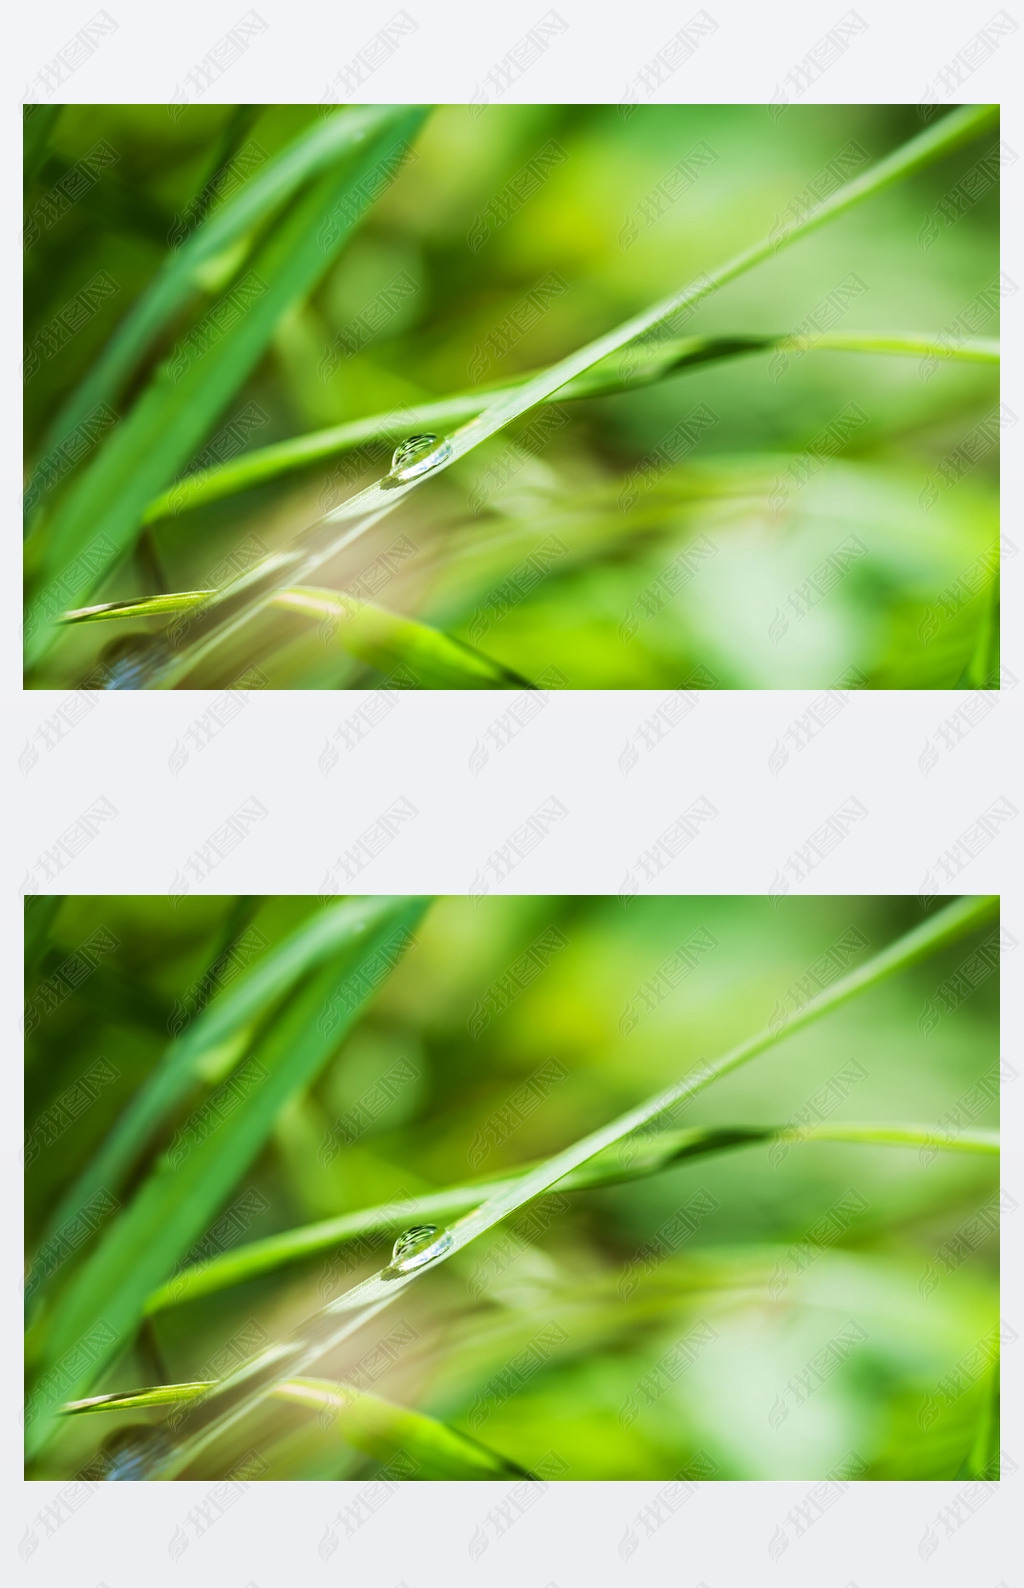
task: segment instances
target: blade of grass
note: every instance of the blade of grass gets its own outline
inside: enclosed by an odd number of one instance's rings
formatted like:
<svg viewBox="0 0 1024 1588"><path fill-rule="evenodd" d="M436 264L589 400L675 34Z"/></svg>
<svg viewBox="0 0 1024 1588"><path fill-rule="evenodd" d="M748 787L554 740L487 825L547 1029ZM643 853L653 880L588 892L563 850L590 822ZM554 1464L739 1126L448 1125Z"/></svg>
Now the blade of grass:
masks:
<svg viewBox="0 0 1024 1588"><path fill-rule="evenodd" d="M338 900L299 927L212 998L201 1014L169 1044L152 1075L113 1126L105 1142L61 1200L46 1231L45 1240L103 1191L118 1194L153 1138L202 1084L204 1067L218 1050L259 1022L268 1018L286 995L294 991L302 979L330 961L340 969L360 961L367 943L399 944L425 911L427 900L382 896Z"/></svg>
<svg viewBox="0 0 1024 1588"><path fill-rule="evenodd" d="M306 978L243 1060L179 1129L130 1202L115 1215L96 1247L72 1276L50 1314L42 1351L42 1366L26 1422L29 1451L38 1452L52 1432L56 1402L88 1388L97 1374L134 1338L149 1291L161 1282L209 1224L241 1177L265 1145L285 1102L309 1086L350 1028L379 981L380 958L397 926L407 933L423 909L417 900L373 930L361 930L334 959ZM58 1395L61 1363L72 1382Z"/></svg>
<svg viewBox="0 0 1024 1588"><path fill-rule="evenodd" d="M700 366L743 354L787 348L942 358L999 364L999 344L996 340L976 339L951 347L923 336L897 336L866 333L806 337L778 336L686 337L639 351L636 368L623 373L620 360L603 362L543 399L544 404L625 393ZM143 522L150 525L198 506L259 486L348 451L375 443L391 447L395 415L381 413L253 450L221 464L190 474L183 482L155 498L146 509ZM481 412L495 395L518 389L534 377L533 372L516 380L410 406L402 416L411 431L462 422Z"/></svg>
<svg viewBox="0 0 1024 1588"><path fill-rule="evenodd" d="M373 483L301 533L286 552L275 553L227 588L195 627L195 637L177 657L172 658L150 679L150 687L171 688L227 636L237 630L283 586L308 583L313 572L394 509L411 491L467 455L471 450L599 362L760 263L774 256L779 250L966 143L998 122L998 107L962 107L942 119L782 229L769 235L675 294L635 316L489 403L487 407L448 437L448 452L432 471L405 482Z"/></svg>
<svg viewBox="0 0 1024 1588"><path fill-rule="evenodd" d="M319 178L294 201L286 216L270 232L214 307L156 371L128 416L108 435L100 451L59 502L47 526L44 561L26 621L26 655L29 666L42 660L55 640L57 615L69 602L81 602L122 558L137 534L147 504L188 461L230 399L262 358L283 315L312 290L370 205L384 174L394 175L396 160L423 121L424 112L415 109L377 112L377 128L347 150L341 169ZM216 357L202 351L204 342L216 348Z"/></svg>
<svg viewBox="0 0 1024 1588"><path fill-rule="evenodd" d="M232 106L225 124L205 182L189 206L186 217L193 231L204 222L218 197L218 188L224 180L230 166L238 157L244 139L264 108L257 104Z"/></svg>
<svg viewBox="0 0 1024 1588"><path fill-rule="evenodd" d="M61 615L60 622L68 624L79 624L165 616L189 612L207 600L212 592L205 590L174 592L133 598L67 611Z"/></svg>
<svg viewBox="0 0 1024 1588"><path fill-rule="evenodd" d="M70 1401L59 1408L63 1415L77 1416L147 1409L180 1404L200 1397L210 1389L210 1381L187 1381L181 1383L146 1387L134 1391L112 1393Z"/></svg>
<svg viewBox="0 0 1024 1588"><path fill-rule="evenodd" d="M422 689L518 689L535 687L526 678L502 666L471 646L421 622L403 617L366 602L327 589L296 588L279 592L272 605L332 624L337 645L347 654L387 675L389 687L410 687Z"/></svg>
<svg viewBox="0 0 1024 1588"><path fill-rule="evenodd" d="M322 1379L298 1378L283 1382L275 1392L278 1398L290 1400L322 1414L332 1413L340 1436L353 1447L383 1464L401 1451L418 1462L417 1479L472 1481L532 1477L529 1471L444 1422L397 1405L382 1398Z"/></svg>
<svg viewBox="0 0 1024 1588"><path fill-rule="evenodd" d="M322 1030L322 1018L338 982L334 973L321 970L295 994L248 1056L212 1094L213 1104L199 1104L149 1171L136 1195L114 1215L95 1247L65 1285L46 1320L48 1324L26 1419L26 1443L29 1454L37 1454L53 1434L57 1384L68 1361L72 1396L88 1389L95 1379L134 1339L149 1289L166 1276L210 1224L241 1177L268 1141L281 1106L310 1083L337 1046L338 1034Z"/></svg>
<svg viewBox="0 0 1024 1588"><path fill-rule="evenodd" d="M285 1340L262 1353L225 1378L198 1410L192 1431L155 1458L150 1477L173 1478L219 1435L260 1402L280 1379L304 1374L313 1362L383 1310L413 1284L526 1203L548 1191L566 1175L646 1125L670 1107L701 1090L882 981L959 940L998 913L998 898L966 898L949 905L826 989L797 1011L783 1030L766 1029L656 1095L519 1176L512 1185L493 1190L486 1200L447 1229L448 1245L431 1263L410 1272L381 1272L347 1290Z"/></svg>
<svg viewBox="0 0 1024 1588"><path fill-rule="evenodd" d="M362 1209L245 1244L179 1272L173 1280L155 1290L146 1301L146 1315L189 1302L361 1238L393 1236L397 1225L448 1218L477 1207L500 1187L513 1187L523 1170L515 1173L410 1197L398 1207L394 1203ZM795 1127L785 1125L696 1128L660 1133L637 1147L637 1157L626 1167L609 1152L574 1170L550 1189L561 1193L627 1183L663 1172L691 1158L761 1143L823 1141L999 1155L999 1140L996 1131L966 1131L955 1137L942 1134L936 1127L850 1123Z"/></svg>
<svg viewBox="0 0 1024 1588"><path fill-rule="evenodd" d="M966 339L955 346L920 335L903 335L849 332L791 338L791 346L802 351L824 350L884 354L924 358L933 357L950 360L998 365L1000 361L999 342L994 338ZM784 347L788 344L784 338L779 345Z"/></svg>
<svg viewBox="0 0 1024 1588"><path fill-rule="evenodd" d="M281 1381L273 1390L273 1396L330 1417L345 1444L382 1463L401 1451L417 1462L417 1480L469 1480L530 1478L529 1471L444 1422L353 1387L318 1378L298 1378ZM197 1401L215 1387L214 1383L193 1381L74 1401L61 1408L64 1414L76 1415L139 1410Z"/></svg>
<svg viewBox="0 0 1024 1588"><path fill-rule="evenodd" d="M178 1025L170 1028L174 1034L192 1020L201 1017L212 999L221 990L219 986L223 968L232 954L242 955L245 951L243 940L262 902L258 895L242 895L232 898L206 973L195 992L191 1016L184 1016ZM175 1011L182 1007L176 1002Z"/></svg>
<svg viewBox="0 0 1024 1588"><path fill-rule="evenodd" d="M454 637L421 622L398 615L375 604L334 591L299 587L277 591L269 605L333 627L333 637L343 652L389 676L389 687L431 689L521 689L534 687L529 680ZM191 612L202 606L216 592L195 591L132 599L64 613L61 621L78 624L163 616Z"/></svg>
<svg viewBox="0 0 1024 1588"><path fill-rule="evenodd" d="M132 307L84 379L56 416L40 450L45 457L52 453L100 403L117 405L125 388L147 354L202 287L203 276L209 265L267 222L308 183L351 154L360 142L377 134L396 114L392 107L346 109L314 124L242 184L238 191L193 229L181 246L169 254L150 285Z"/></svg>

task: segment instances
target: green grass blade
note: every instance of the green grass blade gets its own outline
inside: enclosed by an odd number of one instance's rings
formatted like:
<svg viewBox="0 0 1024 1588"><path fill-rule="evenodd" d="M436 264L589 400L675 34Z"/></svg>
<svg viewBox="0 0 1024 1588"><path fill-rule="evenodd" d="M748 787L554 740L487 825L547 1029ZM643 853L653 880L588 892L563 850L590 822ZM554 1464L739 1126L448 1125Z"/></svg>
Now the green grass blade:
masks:
<svg viewBox="0 0 1024 1588"><path fill-rule="evenodd" d="M521 689L534 687L528 679L496 662L472 646L419 621L400 616L370 602L327 589L299 588L278 590L270 605L330 628L333 642L348 655L386 675L391 688L444 689ZM213 591L192 591L137 598L63 613L62 622L80 624L164 616L196 610L212 597Z"/></svg>
<svg viewBox="0 0 1024 1588"><path fill-rule="evenodd" d="M350 155L364 139L375 135L396 114L389 106L345 110L315 124L242 184L241 189L198 225L178 249L170 251L162 267L119 326L89 372L59 412L40 448L44 457L54 451L100 403L117 405L127 384L157 341L201 290L204 272L218 259L280 211L304 185Z"/></svg>
<svg viewBox="0 0 1024 1588"><path fill-rule="evenodd" d="M223 409L262 358L283 315L312 290L372 202L374 177L391 170L423 120L422 110L383 111L381 128L345 155L340 169L320 178L300 194L282 220L270 232L221 299L154 374L129 415L108 436L97 457L73 483L48 522L43 569L26 618L26 654L29 665L41 661L55 640L55 619L67 604L82 602L132 545L148 503L190 459ZM216 346L216 358L201 351L204 340Z"/></svg>
<svg viewBox="0 0 1024 1588"><path fill-rule="evenodd" d="M492 1190L484 1202L448 1227L449 1242L443 1254L421 1269L395 1274L376 1273L335 1299L288 1340L255 1357L225 1379L204 1404L195 1431L155 1459L151 1477L174 1477L210 1442L260 1402L281 1378L305 1374L311 1364L377 1315L425 1275L528 1202L550 1190L569 1173L642 1128L681 1100L688 1098L869 989L957 941L998 914L998 898L964 898L948 906L823 991L794 1013L782 1031L768 1028L538 1165L507 1186Z"/></svg>
<svg viewBox="0 0 1024 1588"><path fill-rule="evenodd" d="M412 491L458 461L511 422L558 392L569 382L681 311L690 309L714 291L855 206L961 147L998 123L998 106L956 109L794 221L701 276L695 282L630 319L493 400L482 411L448 436L447 456L430 473L400 484L378 482L355 495L301 534L289 552L274 554L224 591L222 611L213 608L196 639L152 678L151 687L170 688L271 599L274 587L310 582L313 572L387 515Z"/></svg>
<svg viewBox="0 0 1024 1588"><path fill-rule="evenodd" d="M383 1464L401 1451L417 1463L417 1480L473 1481L531 1477L530 1472L485 1445L437 1419L344 1384L318 1378L296 1378L280 1382L273 1391L274 1397L330 1417L335 1431L349 1446ZM60 1408L64 1414L77 1415L159 1408L199 1400L215 1386L211 1382L193 1382L165 1385L71 1402Z"/></svg>
<svg viewBox="0 0 1024 1588"><path fill-rule="evenodd" d="M387 675L389 687L407 687L423 689L518 689L535 687L526 678L502 666L471 646L421 622L397 615L373 604L328 590L301 587L279 592L272 605L333 626L334 642L347 654Z"/></svg>
<svg viewBox="0 0 1024 1588"><path fill-rule="evenodd" d="M779 1134L795 1141L813 1140L919 1148L926 1147L935 1151L967 1152L998 1156L1000 1149L999 1133L994 1130L966 1130L953 1137L939 1126L909 1125L857 1124L828 1125L821 1124Z"/></svg>
<svg viewBox="0 0 1024 1588"><path fill-rule="evenodd" d="M74 624L104 622L166 616L192 611L209 599L212 592L208 590L195 590L132 598L126 600L71 610L61 615L61 623Z"/></svg>
<svg viewBox="0 0 1024 1588"><path fill-rule="evenodd" d="M695 283L637 315L548 368L507 395L499 398L452 438L453 451L446 468L500 428L636 338L656 328L660 322L692 306L789 245L853 209L858 204L928 166L998 124L998 106L959 108L896 150L781 230L773 233L700 277Z"/></svg>
<svg viewBox="0 0 1024 1588"><path fill-rule="evenodd" d="M68 1282L50 1316L41 1352L42 1368L32 1399L26 1432L30 1451L39 1451L53 1430L53 1414L58 1401L87 1389L98 1374L134 1337L150 1290L165 1279L191 1244L205 1231L242 1175L266 1144L282 1106L310 1085L353 1023L375 984L375 962L398 926L408 931L423 908L416 900L373 930L365 930L303 982L232 1074L214 1090L220 1109L200 1104L152 1168L131 1202L114 1217L94 1250ZM65 1371L70 1381L58 1394L59 1381Z"/></svg>
<svg viewBox="0 0 1024 1588"><path fill-rule="evenodd" d="M790 345L801 351L825 350L897 355L999 365L1000 360L999 339L991 338L965 339L955 346L924 336L844 332L792 338ZM779 345L787 345L784 338Z"/></svg>
<svg viewBox="0 0 1024 1588"><path fill-rule="evenodd" d="M494 1194L480 1207L465 1217L453 1228L455 1251L527 1201L547 1190L565 1175L642 1127L679 1101L690 1098L714 1082L779 1044L783 1040L887 979L963 937L998 914L998 898L967 898L950 905L817 995L792 1015L782 1031L767 1028L667 1089L520 1177L513 1189Z"/></svg>
<svg viewBox="0 0 1024 1588"><path fill-rule="evenodd" d="M398 1210L393 1203L354 1211L243 1245L182 1271L147 1298L146 1314L152 1314L227 1288L363 1237L393 1238L397 1225L451 1218L478 1206L500 1186L513 1188L523 1170L514 1175L496 1177L408 1198ZM935 1127L853 1123L792 1127L786 1125L697 1128L661 1133L639 1144L636 1156L626 1167L613 1151L602 1154L575 1170L551 1188L559 1193L627 1183L666 1171L687 1160L736 1148L782 1140L796 1142L823 1141L999 1155L999 1137L996 1131L965 1131L954 1137Z"/></svg>
<svg viewBox="0 0 1024 1588"><path fill-rule="evenodd" d="M60 1407L61 1414L77 1416L146 1409L180 1404L199 1398L211 1388L210 1381L188 1381L182 1383L156 1386L125 1392L118 1392L71 1401Z"/></svg>
<svg viewBox="0 0 1024 1588"><path fill-rule="evenodd" d="M30 1392L25 1438L30 1455L39 1452L52 1434L57 1384L67 1371L72 1379L64 1393L81 1394L134 1339L149 1289L167 1277L179 1259L207 1228L268 1140L280 1110L288 1100L309 1085L336 1048L341 1033L321 1030L321 1018L338 983L336 973L321 970L295 995L241 1065L237 1065L213 1095L228 1099L234 1109L199 1138L208 1123L201 1103L150 1170L134 1198L117 1213L79 1269L70 1278L48 1316L38 1375Z"/></svg>
<svg viewBox="0 0 1024 1588"><path fill-rule="evenodd" d="M360 963L370 948L386 943L398 949L427 906L424 900L383 896L339 900L295 929L285 940L245 969L237 979L217 993L198 1017L168 1046L151 1077L115 1123L107 1139L63 1197L50 1222L43 1242L103 1190L118 1195L155 1135L202 1085L204 1064L226 1044L270 1016L286 995L293 994L302 979L329 963L340 971Z"/></svg>
<svg viewBox="0 0 1024 1588"><path fill-rule="evenodd" d="M332 1415L337 1432L346 1443L383 1464L401 1452L417 1463L416 1479L473 1481L531 1477L527 1470L469 1436L435 1418L400 1406L379 1397L318 1378L297 1378L281 1383L274 1392L277 1398L292 1401L318 1413Z"/></svg>
<svg viewBox="0 0 1024 1588"><path fill-rule="evenodd" d="M211 161L205 180L187 209L188 223L193 231L203 223L216 202L221 185L229 175L230 166L237 158L245 140L265 107L257 104L241 104L233 106L224 125L216 151Z"/></svg>
<svg viewBox="0 0 1024 1588"><path fill-rule="evenodd" d="M546 404L628 392L692 369L740 355L786 348L926 357L999 364L999 343L993 339L975 339L948 346L924 336L847 333L808 337L776 336L691 337L674 339L655 348L638 351L636 367L624 373L619 359L605 361L542 400ZM221 464L196 472L152 501L143 516L146 525L178 516L181 512L262 485L354 449L375 444L383 448L393 446L394 415L381 413L253 450ZM486 387L410 406L403 415L410 431L447 426L467 420L481 412L496 394L517 390L534 376L530 374L497 387Z"/></svg>

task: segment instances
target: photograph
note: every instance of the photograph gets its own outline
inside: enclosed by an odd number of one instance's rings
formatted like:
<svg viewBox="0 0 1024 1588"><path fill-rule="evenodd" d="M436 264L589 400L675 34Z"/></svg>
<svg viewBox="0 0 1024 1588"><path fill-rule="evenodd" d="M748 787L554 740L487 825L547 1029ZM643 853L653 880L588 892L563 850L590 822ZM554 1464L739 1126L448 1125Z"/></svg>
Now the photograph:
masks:
<svg viewBox="0 0 1024 1588"><path fill-rule="evenodd" d="M183 689L285 690L991 690L999 688L999 439L1017 420L999 396L998 310L1018 289L999 259L999 172L1018 158L1001 139L996 104L657 104L635 94L616 104L239 104L31 104L25 107L25 687L32 690Z"/></svg>
<svg viewBox="0 0 1024 1588"><path fill-rule="evenodd" d="M999 1219L1017 1204L998 1176L999 1085L1017 1074L999 1050L999 957L1017 945L993 896L637 895L295 896L38 895L25 901L26 1478L63 1484L203 1479L227 1495L262 1480L360 1480L358 1496L416 1481L503 1481L526 1508L539 1485L584 1480L656 1481L677 1502L720 1480L801 1480L824 1485L999 1477L999 1345L1017 1334L999 1310ZM319 1545L324 1561L339 1544L329 1522Z"/></svg>

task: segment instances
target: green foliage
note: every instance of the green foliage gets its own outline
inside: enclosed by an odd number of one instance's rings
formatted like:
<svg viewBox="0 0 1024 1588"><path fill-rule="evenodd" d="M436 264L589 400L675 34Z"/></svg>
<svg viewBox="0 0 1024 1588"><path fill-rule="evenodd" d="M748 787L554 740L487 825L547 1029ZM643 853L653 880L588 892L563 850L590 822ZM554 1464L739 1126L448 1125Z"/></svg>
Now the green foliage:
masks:
<svg viewBox="0 0 1024 1588"><path fill-rule="evenodd" d="M423 688L514 689L531 687L528 681L495 663L473 647L428 626L390 612L373 603L324 590L299 587L277 591L271 604L282 611L300 613L326 630L342 651L383 674L390 688ZM213 591L175 593L68 613L66 621L115 623L171 613L190 613L203 606Z"/></svg>
<svg viewBox="0 0 1024 1588"><path fill-rule="evenodd" d="M316 1412L322 1427L325 1421L331 1437L385 1465L399 1457L409 1475L421 1480L475 1481L531 1477L525 1469L505 1459L479 1442L438 1421L369 1394L322 1379L299 1378L281 1381L272 1392L277 1398ZM213 1386L208 1381L158 1387L72 1403L62 1409L71 1414L148 1410L200 1400Z"/></svg>
<svg viewBox="0 0 1024 1588"><path fill-rule="evenodd" d="M50 1377L84 1339L94 1342L67 1372L63 1399L84 1390L135 1334L148 1294L201 1235L267 1141L287 1101L310 1086L346 1034L368 992L367 980L376 957L415 923L421 907L408 901L377 908L349 910L345 936L335 941L327 962L303 977L292 996L276 1012L244 1058L233 1064L213 1092L184 1120L171 1141L149 1169L128 1205L118 1210L96 1246L67 1285L48 1319L27 1436L30 1451L44 1444L59 1395ZM208 1051L209 1031L169 1052L155 1085L140 1099L128 1144L124 1125L116 1127L101 1169L135 1149L140 1115L144 1129L163 1118L195 1078L195 1061ZM248 989L252 1000L266 989L259 983ZM233 998L235 1017L246 999ZM211 1023L224 1022L223 1007ZM103 1174L103 1191L109 1199L111 1192ZM102 1178L93 1169L86 1181Z"/></svg>
<svg viewBox="0 0 1024 1588"><path fill-rule="evenodd" d="M831 1141L909 1147L927 1150L998 1153L998 1135L990 1131L965 1131L947 1140L924 1126L910 1127L852 1124L726 1128L662 1133L641 1145L628 1168L607 1148L554 1184L558 1192L625 1183L665 1170L686 1159L759 1142ZM383 1236L395 1226L396 1210L392 1204L365 1209L245 1245L186 1269L147 1298L146 1314L158 1312L304 1259L318 1252L331 1251L363 1236ZM447 1219L481 1206L495 1192L516 1194L519 1177L459 1186L403 1201L402 1220Z"/></svg>
<svg viewBox="0 0 1024 1588"><path fill-rule="evenodd" d="M46 526L38 589L29 608L28 659L41 659L52 638L53 592L70 590L72 604L88 596L136 538L147 502L196 452L233 395L259 362L284 316L312 290L357 223L381 174L395 168L422 119L421 111L379 109L332 118L333 138L317 126L259 187L231 205L228 218L212 216L177 255L112 344L107 358L58 422L47 452L52 452L98 403L115 396L138 355L195 287L197 276L227 243L246 238L256 224L295 194L289 210L248 250L221 294L154 372L132 408L59 503Z"/></svg>
<svg viewBox="0 0 1024 1588"><path fill-rule="evenodd" d="M909 107L795 107L778 123L757 107L640 107L625 121L610 107L496 106L473 124L465 108L344 110L323 121L303 107L265 107L251 120L224 107L191 107L173 124L138 106L31 119L29 205L58 162L84 156L101 128L120 159L29 253L26 330L31 349L87 278L117 284L84 329L32 372L26 403L32 510L26 553L28 683L63 688L93 674L96 630L57 622L68 607L167 596L196 590L232 592L137 684L199 688L233 681L259 653L272 687L373 686L403 664L417 677L417 644L434 632L475 652L425 667L420 687L480 687L478 680L558 678L572 687L833 687L991 687L998 670L997 603L973 592L994 576L997 541L994 340L962 333L995 315L997 193L972 182L978 201L954 222L946 194L988 158L996 109L962 106L920 130ZM308 614L282 594L312 584L344 602L373 568L374 596L393 543L404 546L384 602L395 644L347 650L310 642ZM377 485L391 445L422 425L452 432L450 458L429 476L386 492ZM227 184L231 152L245 132L262 157ZM246 312L214 338L241 283L259 278ZM331 522L291 560L301 534L331 503ZM93 434L100 408L118 421ZM167 246L153 237L164 205Z"/></svg>
<svg viewBox="0 0 1024 1588"><path fill-rule="evenodd" d="M419 901L66 899L50 919L28 983L30 1010L76 944L101 932L116 942L104 962L34 1024L27 1047L29 1276L32 1475L65 1477L88 1466L107 1418L56 1416L69 1397L118 1416L157 1415L183 1381L203 1387L185 1445L157 1446L157 1474L216 1475L256 1442L274 1477L351 1476L417 1451L409 1476L488 1474L489 1461L570 1477L665 1477L707 1457L717 1477L816 1477L856 1450L867 1477L916 1478L982 1470L994 1446L991 1373L947 1392L956 1363L986 1357L999 1322L995 1228L996 915L993 900L965 900L925 913L910 899L619 899L442 899L419 921ZM388 1283L377 1277L398 1232L420 1221L447 1225L453 1244L444 1260ZM805 1406L788 1391L841 1327L857 1332L853 1348ZM109 1078L55 1146L40 1146L66 1095L87 1095L100 1053ZM705 1339L691 1366L649 1397L666 1353ZM68 1240L103 1185L119 1191L91 1234ZM229 1111L222 1103L248 1061L266 1073ZM223 1417L225 1381L245 1391L240 1422ZM108 1322L118 1334L90 1359L80 1346ZM332 1341L326 1376L299 1393L283 1385L324 1371L315 1359ZM165 1027L189 1020L168 1048Z"/></svg>

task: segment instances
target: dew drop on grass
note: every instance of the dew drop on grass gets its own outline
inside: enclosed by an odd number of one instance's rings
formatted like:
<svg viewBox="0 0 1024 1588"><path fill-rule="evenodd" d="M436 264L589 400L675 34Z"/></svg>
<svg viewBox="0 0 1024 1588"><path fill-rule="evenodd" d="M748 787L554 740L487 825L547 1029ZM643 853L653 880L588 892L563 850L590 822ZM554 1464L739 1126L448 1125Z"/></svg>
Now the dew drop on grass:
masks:
<svg viewBox="0 0 1024 1588"><path fill-rule="evenodd" d="M390 1265L382 1271L381 1278L392 1279L417 1270L425 1266L450 1250L453 1244L453 1237L449 1232L435 1225L419 1225L406 1230L395 1242Z"/></svg>
<svg viewBox="0 0 1024 1588"><path fill-rule="evenodd" d="M135 634L130 636L122 636L103 649L98 660L99 686L104 689L142 689L169 659L170 653L166 645L158 637Z"/></svg>
<svg viewBox="0 0 1024 1588"><path fill-rule="evenodd" d="M136 1481L145 1479L158 1458L165 1454L170 1442L159 1429L140 1424L132 1424L117 1431L105 1441L96 1459L99 1476L106 1481Z"/></svg>
<svg viewBox="0 0 1024 1588"><path fill-rule="evenodd" d="M407 483L431 471L447 460L452 454L451 443L431 434L422 434L410 437L396 448L392 459L390 472L381 483L386 487Z"/></svg>

